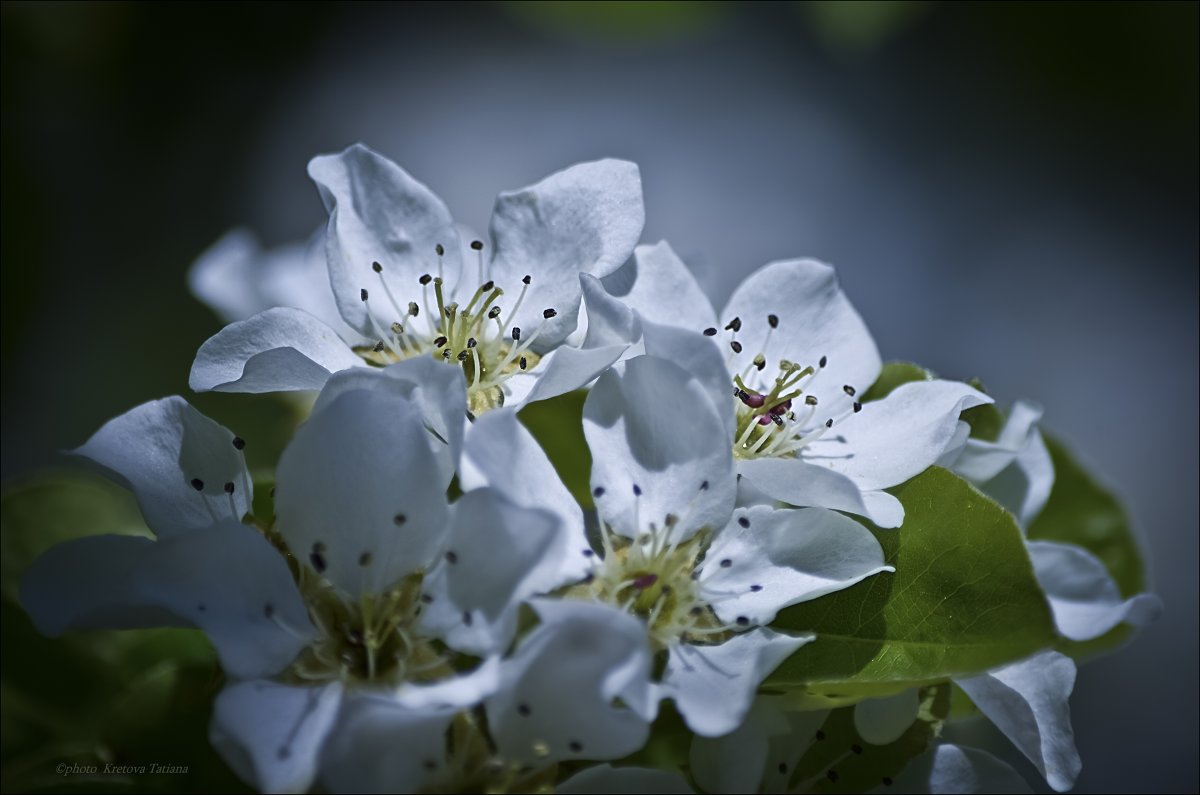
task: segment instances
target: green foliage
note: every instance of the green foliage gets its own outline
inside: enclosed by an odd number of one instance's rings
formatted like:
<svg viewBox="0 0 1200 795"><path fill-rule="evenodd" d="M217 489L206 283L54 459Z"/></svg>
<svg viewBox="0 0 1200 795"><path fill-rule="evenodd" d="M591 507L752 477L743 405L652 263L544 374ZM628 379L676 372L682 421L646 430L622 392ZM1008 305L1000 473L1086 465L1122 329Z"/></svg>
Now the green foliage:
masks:
<svg viewBox="0 0 1200 795"><path fill-rule="evenodd" d="M875 575L853 587L782 611L774 623L777 628L817 632L817 640L800 649L768 678L767 685L781 690L799 686L832 696L880 694L880 686L929 683L983 670L1024 657L1054 643L1055 633L1048 605L1036 583L1021 533L1012 516L957 476L935 466L892 491L905 507L905 523L899 530L872 529L896 573Z"/></svg>
<svg viewBox="0 0 1200 795"><path fill-rule="evenodd" d="M929 380L933 377L929 371L915 364L906 362L888 362L883 367L875 382L864 394L860 400L865 403L882 399L898 387L909 382Z"/></svg>
<svg viewBox="0 0 1200 795"><path fill-rule="evenodd" d="M587 392L580 390L562 396L534 403L521 410L519 418L541 446L567 488L586 511L594 507L589 485L592 460L583 432L582 417Z"/></svg>

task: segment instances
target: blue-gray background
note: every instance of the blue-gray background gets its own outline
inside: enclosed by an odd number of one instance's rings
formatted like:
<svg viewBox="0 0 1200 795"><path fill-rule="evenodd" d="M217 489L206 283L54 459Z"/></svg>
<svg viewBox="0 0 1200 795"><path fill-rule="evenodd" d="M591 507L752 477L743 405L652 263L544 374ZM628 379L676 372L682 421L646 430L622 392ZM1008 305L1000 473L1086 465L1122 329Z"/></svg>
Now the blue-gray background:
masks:
<svg viewBox="0 0 1200 795"><path fill-rule="evenodd" d="M886 358L916 360L949 377L981 376L1001 402L1027 396L1046 406L1046 424L1123 497L1148 546L1152 576L1168 612L1128 649L1083 668L1072 700L1075 729L1084 764L1080 792L1197 790L1197 4L522 4L359 6L5 5L3 9L3 476L7 484L55 462L55 450L77 445L105 420L143 400L184 391L191 354L219 323L187 295L183 273L193 257L229 227L246 223L272 244L306 237L324 217L303 167L311 155L361 140L394 158L441 195L461 222L485 230L492 197L579 160L618 155L641 163L650 240L669 239L719 305L746 273L771 259L811 255L837 264L844 287L867 320Z"/></svg>

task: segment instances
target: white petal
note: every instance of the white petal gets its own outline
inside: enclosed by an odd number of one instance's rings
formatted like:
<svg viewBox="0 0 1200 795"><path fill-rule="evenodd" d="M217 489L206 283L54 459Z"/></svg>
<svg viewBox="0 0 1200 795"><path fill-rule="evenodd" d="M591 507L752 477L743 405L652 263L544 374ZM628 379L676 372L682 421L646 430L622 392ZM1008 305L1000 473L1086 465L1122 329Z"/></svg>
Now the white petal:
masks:
<svg viewBox="0 0 1200 795"><path fill-rule="evenodd" d="M1053 462L1039 430L1034 429L1023 448L1018 452L1013 463L1004 469L996 476L976 485L985 493L1015 515L1021 527L1027 528L1040 512L1048 501L1055 477Z"/></svg>
<svg viewBox="0 0 1200 795"><path fill-rule="evenodd" d="M578 602L540 600L534 604L544 623L528 635L517 652L504 664L501 689L486 702L488 720L501 754L507 759L543 765L566 759L609 759L622 757L641 747L649 733L648 721L628 706L648 704L651 657L643 626L639 620L606 605ZM626 706L616 704L619 698Z"/></svg>
<svg viewBox="0 0 1200 795"><path fill-rule="evenodd" d="M892 791L914 793L980 793L1028 793L1032 791L1025 780L1010 766L985 751L951 744L938 744L912 761L888 788L878 788L876 792Z"/></svg>
<svg viewBox="0 0 1200 795"><path fill-rule="evenodd" d="M537 592L537 587L555 573L566 553L566 536L560 532L557 517L548 511L516 506L492 489L477 489L462 496L454 505L448 534L446 558L428 575L423 586L425 595L433 598L422 614L422 625L443 638L453 648L476 655L505 652L514 635L520 603Z"/></svg>
<svg viewBox="0 0 1200 795"><path fill-rule="evenodd" d="M993 400L964 383L936 380L906 383L881 400L866 404L861 411L834 425L833 430L804 450L805 459L846 475L864 490L881 489L904 482L937 462L954 438L961 411Z"/></svg>
<svg viewBox="0 0 1200 795"><path fill-rule="evenodd" d="M863 391L874 382L881 368L881 360L873 340L861 318L840 289L833 267L813 260L790 260L771 263L751 274L733 293L721 319L725 324L737 316L743 323L738 336L744 351L735 356L733 370L740 371L761 351L773 368L781 358L815 368L823 356L828 364L806 392L817 395L823 408L837 415L849 407L851 400L841 391L844 384ZM779 322L767 345L769 313L776 315Z"/></svg>
<svg viewBox="0 0 1200 795"><path fill-rule="evenodd" d="M444 709L462 710L476 706L499 689L501 682L501 665L499 656L492 656L470 671L426 685L404 684L391 697L398 705L415 710Z"/></svg>
<svg viewBox="0 0 1200 795"><path fill-rule="evenodd" d="M406 574L428 566L441 549L447 516L442 475L426 441L428 434L417 406L401 396L381 390L354 390L343 393L316 413L299 429L279 460L275 500L280 531L299 561L328 566L325 576L349 595L381 591Z"/></svg>
<svg viewBox="0 0 1200 795"><path fill-rule="evenodd" d="M459 709L418 710L404 707L383 696L365 694L347 698L337 729L329 738L321 759L321 783L332 793L381 793L426 791L434 788L439 778L447 776L446 731Z"/></svg>
<svg viewBox="0 0 1200 795"><path fill-rule="evenodd" d="M682 643L670 647L670 657L663 679L663 695L673 699L689 728L698 735L708 737L722 736L736 729L749 710L758 686L764 678L797 649L814 639L813 635L789 636L760 627L737 635L719 645L707 646Z"/></svg>
<svg viewBox="0 0 1200 795"><path fill-rule="evenodd" d="M587 326L584 347L591 348L619 344L629 344L637 341L641 334L641 330L638 316L626 304L609 294L600 280L590 274L580 274L580 282L585 309L584 319Z"/></svg>
<svg viewBox="0 0 1200 795"><path fill-rule="evenodd" d="M234 435L196 410L179 397L173 396L143 404L108 422L82 446L71 451L100 465L110 476L133 491L148 526L161 538L193 528L211 526L228 517L240 521L252 503L241 455L233 446ZM234 483L233 509L224 488L226 483ZM194 487L193 480L202 484L200 492Z"/></svg>
<svg viewBox="0 0 1200 795"><path fill-rule="evenodd" d="M641 321L645 353L669 360L687 372L705 388L723 422L730 449L733 443L736 419L732 394L732 378L727 369L724 356L712 339L692 330L659 324L642 316Z"/></svg>
<svg viewBox="0 0 1200 795"><path fill-rule="evenodd" d="M584 769L557 786L554 792L575 795L607 795L611 793L644 793L648 795L691 795L694 791L678 773L650 768L622 767L615 768L608 764L602 764Z"/></svg>
<svg viewBox="0 0 1200 795"><path fill-rule="evenodd" d="M818 730L823 726L829 714L828 710L787 711L786 716L789 728L788 733L770 738L767 762L760 791L766 793L788 792L788 783L799 763L816 739Z"/></svg>
<svg viewBox="0 0 1200 795"><path fill-rule="evenodd" d="M854 706L854 722L856 730L865 742L875 745L887 745L900 739L917 718L920 702L918 691L914 687L892 696L866 699Z"/></svg>
<svg viewBox="0 0 1200 795"><path fill-rule="evenodd" d="M698 786L706 793L742 793L759 791L768 757L770 737L788 734L789 725L781 710L766 697L758 697L741 725L731 733L715 738L693 737L689 753L690 771Z"/></svg>
<svg viewBox="0 0 1200 795"><path fill-rule="evenodd" d="M189 377L189 386L196 391L209 391L255 393L320 389L333 372L366 365L328 325L302 310L281 307L266 310L246 320L230 324L205 342L197 352Z"/></svg>
<svg viewBox="0 0 1200 795"><path fill-rule="evenodd" d="M811 506L843 511L866 517L879 527L892 528L901 526L904 515L903 507L896 498L882 491L862 491L856 483L845 476L826 467L793 458L762 458L737 462L737 469L744 482L773 499L792 505L803 507Z"/></svg>
<svg viewBox="0 0 1200 795"><path fill-rule="evenodd" d="M449 485L459 461L466 417L466 385L461 367L447 365L430 357L420 356L381 369L366 367L340 372L331 377L313 405L312 412L317 413L345 392L362 389L377 390L412 402L418 410L428 433L426 439L439 468L444 487Z"/></svg>
<svg viewBox="0 0 1200 795"><path fill-rule="evenodd" d="M717 326L717 317L710 301L696 281L694 276L665 240L656 244L637 246L631 259L618 269L603 279L603 285L607 293L620 300L624 305L657 323L700 332L707 328Z"/></svg>
<svg viewBox="0 0 1200 795"><path fill-rule="evenodd" d="M226 322L241 320L270 307L264 304L257 283L264 254L254 234L246 229L235 229L228 232L201 254L189 270L187 276L189 287L193 294L212 309Z"/></svg>
<svg viewBox="0 0 1200 795"><path fill-rule="evenodd" d="M674 530L679 538L687 538L703 526L720 527L729 519L736 487L729 441L722 422L702 386L673 362L642 355L604 374L589 394L584 407L584 431L593 456L592 491L602 490L596 502L599 513L617 532L632 538L646 531L650 522L661 527L669 513L679 518Z"/></svg>
<svg viewBox="0 0 1200 795"><path fill-rule="evenodd" d="M1016 460L1017 455L1029 442L1042 415L1041 407L1026 401L1018 401L1013 407L996 441L977 439L969 440L953 467L954 471L973 483L980 484L995 477Z"/></svg>
<svg viewBox="0 0 1200 795"><path fill-rule="evenodd" d="M538 591L549 591L561 585L582 579L591 567L587 554L591 549L585 534L583 513L579 505L566 488L538 443L512 412L492 411L473 422L466 436L464 460L460 481L465 490L491 485L518 505L541 508L554 514L559 519L559 532L563 535L562 556L556 565L538 573L535 585Z"/></svg>
<svg viewBox="0 0 1200 795"><path fill-rule="evenodd" d="M229 522L216 527L198 530L158 542L147 555L136 577L146 601L169 608L206 632L216 649L223 669L231 677L246 679L276 674L289 664L315 635L307 611L284 557L258 531L240 523Z"/></svg>
<svg viewBox="0 0 1200 795"><path fill-rule="evenodd" d="M1067 638L1078 641L1085 641L1101 636L1122 622L1139 627L1145 626L1157 619L1162 609L1161 601L1154 594L1143 593L1122 601L1118 588L1101 561L1084 549L1075 545L1041 541L1029 541L1028 548L1036 576L1049 601L1058 631Z"/></svg>
<svg viewBox="0 0 1200 795"><path fill-rule="evenodd" d="M719 533L706 555L701 577L703 592L715 595L712 604L719 617L726 623L744 617L756 626L770 624L779 610L850 586L875 573L895 570L884 562L883 551L874 536L859 523L836 512L817 508L776 510L758 507L735 511L735 519Z"/></svg>
<svg viewBox="0 0 1200 795"><path fill-rule="evenodd" d="M578 273L590 273L601 278L623 264L630 257L645 224L640 175L635 164L617 159L580 164L556 173L529 187L497 196L490 227L492 259L488 276L501 285L519 285L524 275L532 275L532 285L519 313L508 322L531 331L543 322L542 311L552 307L558 314L540 334L535 348L545 352L561 342L576 326L580 295Z"/></svg>
<svg viewBox="0 0 1200 795"><path fill-rule="evenodd" d="M55 637L69 630L102 628L123 629L159 626L186 626L188 622L161 606L148 602L139 587L137 577L156 544L145 537L106 535L74 539L52 547L36 559L23 575L20 584L20 601L41 634Z"/></svg>
<svg viewBox="0 0 1200 795"><path fill-rule="evenodd" d="M1034 764L1056 791L1065 791L1073 786L1081 767L1070 721L1068 699L1075 681L1076 667L1070 658L1053 651L1045 651L1026 659L975 677L955 680L972 701Z"/></svg>
<svg viewBox="0 0 1200 795"><path fill-rule="evenodd" d="M216 698L210 732L210 741L221 756L245 782L265 793L300 793L308 790L316 777L321 749L337 718L342 698L342 687L336 683L322 687L302 688L261 680L254 680L228 685Z"/></svg>
<svg viewBox="0 0 1200 795"><path fill-rule="evenodd" d="M560 347L543 357L535 385L523 399L512 401L506 398L506 407L510 405L516 410L530 403L559 396L583 387L595 379L621 357L628 347L625 343L594 348Z"/></svg>
<svg viewBox="0 0 1200 795"><path fill-rule="evenodd" d="M398 319L380 280L384 280L403 309L420 291L417 279L425 273L437 275L440 270L436 246L443 246L442 268L449 288L457 284L461 265L458 235L446 206L426 187L389 160L358 143L337 154L314 157L307 171L318 187L329 216L326 247L331 285L339 308L347 323L368 338L377 335L359 291L366 289L371 297L371 310L385 329ZM374 273L372 263L381 263L382 273Z"/></svg>

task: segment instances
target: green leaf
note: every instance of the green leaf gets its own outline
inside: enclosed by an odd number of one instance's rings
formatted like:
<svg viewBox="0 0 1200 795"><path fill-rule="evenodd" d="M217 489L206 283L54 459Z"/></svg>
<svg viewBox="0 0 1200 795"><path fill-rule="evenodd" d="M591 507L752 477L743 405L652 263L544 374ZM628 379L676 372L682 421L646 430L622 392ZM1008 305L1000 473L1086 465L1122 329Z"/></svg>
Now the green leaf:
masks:
<svg viewBox="0 0 1200 795"><path fill-rule="evenodd" d="M783 663L767 680L768 687L786 688L801 686L836 696L853 687L867 693L873 688L900 683L928 683L984 670L1016 660L1053 645L1056 637L1049 607L1035 579L1022 535L1012 516L960 478L936 466L891 491L905 507L905 523L897 530L873 530L895 572L876 575L850 588L782 611L774 623L775 628L817 632L817 638Z"/></svg>
<svg viewBox="0 0 1200 795"><path fill-rule="evenodd" d="M868 792L888 783L901 772L910 760L923 753L937 735L951 708L951 693L949 684L941 684L921 690L921 707L918 718L900 738L885 746L872 745L863 740L854 726L853 706L834 710L821 727L816 740L798 764L789 789L807 792Z"/></svg>
<svg viewBox="0 0 1200 795"><path fill-rule="evenodd" d="M1051 436L1042 433L1055 468L1055 481L1047 504L1029 528L1029 539L1071 543L1083 547L1102 561L1115 581L1123 597L1127 598L1145 590L1144 562L1127 517L1118 500L1107 490L1098 484L1074 459L1062 443Z"/></svg>
<svg viewBox="0 0 1200 795"><path fill-rule="evenodd" d="M898 387L909 382L930 380L933 376L929 371L915 364L906 362L888 362L883 367L876 381L864 394L861 400L864 403L879 400L885 397Z"/></svg>
<svg viewBox="0 0 1200 795"><path fill-rule="evenodd" d="M547 400L536 402L522 409L519 415L520 420L536 439L570 492L586 511L594 507L589 485L592 462L589 449L583 433L582 413L587 392L580 390Z"/></svg>

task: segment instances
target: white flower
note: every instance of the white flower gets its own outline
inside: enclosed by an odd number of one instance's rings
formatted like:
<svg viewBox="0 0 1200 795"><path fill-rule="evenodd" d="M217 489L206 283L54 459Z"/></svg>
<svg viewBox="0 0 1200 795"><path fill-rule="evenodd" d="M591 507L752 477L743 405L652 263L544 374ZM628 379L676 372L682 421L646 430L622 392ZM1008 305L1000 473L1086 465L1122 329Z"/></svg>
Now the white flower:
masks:
<svg viewBox="0 0 1200 795"><path fill-rule="evenodd" d="M496 201L487 242L473 241L466 255L446 206L430 191L389 160L358 144L336 155L316 156L308 167L330 215L326 236L329 279L341 318L369 343L360 347L348 344L329 326L304 311L286 307L273 308L225 328L199 348L189 381L195 390L255 392L319 389L332 371L425 356L462 369L467 379L468 404L472 413L551 397L585 385L620 355L623 345L587 350L562 346L576 325L580 294L578 274L607 275L628 260L645 222L637 166L617 159L578 164L523 190L501 194Z"/></svg>
<svg viewBox="0 0 1200 795"><path fill-rule="evenodd" d="M1046 541L1026 541L1038 582L1047 596L1059 634L1072 640L1085 641L1100 637L1122 622L1141 628L1155 621L1162 611L1161 601L1155 594L1143 593L1124 599L1102 561L1082 547L1074 544ZM1053 463L1037 425L1042 415L1041 407L1027 401L1017 401L1013 406L996 440L968 439L958 448L947 452L945 463L1013 513L1022 529L1027 528L1039 514L1049 498L1055 479Z"/></svg>
<svg viewBox="0 0 1200 795"><path fill-rule="evenodd" d="M673 699L692 731L711 737L731 731L740 723L762 678L813 636L787 636L765 628L781 608L843 588L877 572L888 570L875 537L855 521L827 510L776 510L763 506L734 510L736 476L723 423L705 388L674 362L640 355L602 375L587 398L583 426L594 461L591 482L600 522L598 550L587 542L581 515L536 444L511 415L499 414L480 418L467 433L463 482L470 485L486 483L527 504L536 504L557 513L566 529L568 553L556 568L554 578L583 577L566 595L612 604L641 618L654 649L668 655L656 697Z"/></svg>
<svg viewBox="0 0 1200 795"><path fill-rule="evenodd" d="M666 243L637 247L633 261L603 282L584 275L591 345L641 339L645 352L675 361L704 381L722 413L738 472L751 487L769 498L793 505L826 507L867 517L881 527L898 527L904 518L901 504L882 489L904 482L936 462L956 437L960 411L991 400L963 383L939 380L904 384L882 400L863 406L857 399L875 380L882 368L879 354L865 324L838 287L833 268L810 259L772 262L750 275L734 292L719 320L690 273ZM699 345L697 331L721 343L724 355L711 345Z"/></svg>

